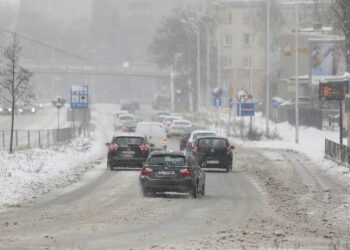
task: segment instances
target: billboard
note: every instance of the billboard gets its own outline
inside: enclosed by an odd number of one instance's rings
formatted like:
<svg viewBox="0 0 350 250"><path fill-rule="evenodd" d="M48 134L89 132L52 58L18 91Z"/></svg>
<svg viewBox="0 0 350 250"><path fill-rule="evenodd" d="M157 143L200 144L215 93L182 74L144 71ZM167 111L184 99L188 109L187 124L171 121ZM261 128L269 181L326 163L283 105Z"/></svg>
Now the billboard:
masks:
<svg viewBox="0 0 350 250"><path fill-rule="evenodd" d="M311 83L317 86L322 78L327 78L337 76L343 76L346 70L345 44L343 40L310 40L310 75Z"/></svg>

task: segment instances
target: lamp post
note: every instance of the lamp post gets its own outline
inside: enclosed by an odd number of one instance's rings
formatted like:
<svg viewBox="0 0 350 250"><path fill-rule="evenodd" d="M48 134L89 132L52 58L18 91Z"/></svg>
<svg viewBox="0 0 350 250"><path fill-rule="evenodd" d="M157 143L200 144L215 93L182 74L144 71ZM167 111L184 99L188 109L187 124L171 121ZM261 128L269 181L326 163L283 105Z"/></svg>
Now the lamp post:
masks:
<svg viewBox="0 0 350 250"><path fill-rule="evenodd" d="M270 0L267 0L267 27L266 46L266 135L269 135L269 119L270 99Z"/></svg>
<svg viewBox="0 0 350 250"><path fill-rule="evenodd" d="M65 99L61 97L57 97L56 100L53 100L52 103L57 109L58 110L57 115L57 140L60 141L60 112L61 108L65 105L66 101Z"/></svg>
<svg viewBox="0 0 350 250"><path fill-rule="evenodd" d="M296 98L295 105L295 143L298 144L299 142L299 81L298 76L299 78L298 65L298 56L299 58L298 52L299 44L299 40L298 36L299 36L298 32L299 26L299 11L298 0L295 0L295 100Z"/></svg>

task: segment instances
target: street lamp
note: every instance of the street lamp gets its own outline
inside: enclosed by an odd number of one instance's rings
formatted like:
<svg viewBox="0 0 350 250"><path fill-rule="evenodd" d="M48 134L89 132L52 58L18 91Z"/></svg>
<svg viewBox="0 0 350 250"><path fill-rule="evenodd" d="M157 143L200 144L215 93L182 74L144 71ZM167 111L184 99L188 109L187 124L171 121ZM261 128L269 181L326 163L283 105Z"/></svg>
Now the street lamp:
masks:
<svg viewBox="0 0 350 250"><path fill-rule="evenodd" d="M299 50L298 52L299 42L298 34L299 24L299 11L298 0L295 0L295 99L296 97L295 106L295 143L299 144L299 80L298 64Z"/></svg>

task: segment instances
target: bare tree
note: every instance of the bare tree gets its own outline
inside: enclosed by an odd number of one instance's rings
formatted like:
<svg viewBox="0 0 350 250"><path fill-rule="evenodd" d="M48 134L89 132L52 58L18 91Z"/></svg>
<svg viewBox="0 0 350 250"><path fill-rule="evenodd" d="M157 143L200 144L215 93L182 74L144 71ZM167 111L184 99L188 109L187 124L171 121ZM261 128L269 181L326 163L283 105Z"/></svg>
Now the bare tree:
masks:
<svg viewBox="0 0 350 250"><path fill-rule="evenodd" d="M350 72L350 7L349 0L334 0L334 2L332 8L334 12L338 22L337 23L339 27L342 31L345 37L345 46L346 56L347 68L347 72Z"/></svg>
<svg viewBox="0 0 350 250"><path fill-rule="evenodd" d="M29 82L32 75L32 73L25 69L19 66L19 56L21 49L16 35L12 34L10 37L10 42L8 46L4 52L4 60L3 62L4 66L0 70L0 92L1 97L10 104L11 108L11 127L10 146L9 153L13 153L13 137L15 117L16 105L19 101L25 102L34 99L33 89Z"/></svg>

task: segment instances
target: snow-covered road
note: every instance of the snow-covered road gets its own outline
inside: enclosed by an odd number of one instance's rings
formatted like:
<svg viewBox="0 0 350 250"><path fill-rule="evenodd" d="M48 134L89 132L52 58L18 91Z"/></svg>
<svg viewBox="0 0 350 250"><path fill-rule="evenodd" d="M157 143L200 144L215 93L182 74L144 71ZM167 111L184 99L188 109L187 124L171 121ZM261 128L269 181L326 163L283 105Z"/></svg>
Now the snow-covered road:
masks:
<svg viewBox="0 0 350 250"><path fill-rule="evenodd" d="M111 105L100 105L94 108L94 123L96 127L96 139L94 148L90 151L78 155L76 163L71 159L64 162L62 171L57 171L52 179L38 184L48 187L52 183L73 184L64 189L55 189L45 196L41 196L32 203L19 203L0 215L0 248L13 249L33 248L74 249L219 249L283 248L322 249L331 246L333 250L345 248L350 240L349 184L337 175L329 175L327 171L301 153L289 149L253 148L248 145L238 145L235 153L233 173L206 173L206 195L198 199L190 199L185 195L168 195L146 198L142 197L138 184L138 172L130 171L107 171L104 142L109 140L113 132L113 121L112 114L116 108ZM171 139L169 147L174 150L178 148L178 140ZM69 178L62 178L61 172L70 173ZM53 165L46 170L52 170L57 165Z"/></svg>

